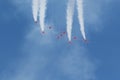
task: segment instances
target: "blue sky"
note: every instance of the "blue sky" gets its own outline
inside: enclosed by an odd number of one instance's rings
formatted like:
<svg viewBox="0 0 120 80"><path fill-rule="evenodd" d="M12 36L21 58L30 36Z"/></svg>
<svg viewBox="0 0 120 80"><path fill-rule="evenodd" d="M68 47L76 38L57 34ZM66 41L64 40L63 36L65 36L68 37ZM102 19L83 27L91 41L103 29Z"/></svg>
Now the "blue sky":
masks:
<svg viewBox="0 0 120 80"><path fill-rule="evenodd" d="M119 15L120 13L119 9L120 5L119 6L120 0L94 0L88 1L90 0L84 0L85 7L84 8L85 27L89 43L85 44L82 40L81 34L78 29L79 27L77 16L77 11L75 10L74 20L73 27L73 36L75 35L79 37L79 39L75 41L74 39L72 45L67 44L67 38L66 36L60 40L56 40L55 36L61 32L61 31L65 31L66 22L65 17L66 6L67 0L48 0L48 8L46 17L46 21L47 25L53 25L53 30L46 29L46 34L41 36L40 32L39 25L35 24L34 23L32 16L31 4L31 0L25 0L27 1L22 0L20 1L14 0L8 1L0 0L0 8L1 12L0 19L0 80L95 80L119 80L120 68L119 70L120 65L119 61L120 51L120 40L119 33L120 19Z"/></svg>

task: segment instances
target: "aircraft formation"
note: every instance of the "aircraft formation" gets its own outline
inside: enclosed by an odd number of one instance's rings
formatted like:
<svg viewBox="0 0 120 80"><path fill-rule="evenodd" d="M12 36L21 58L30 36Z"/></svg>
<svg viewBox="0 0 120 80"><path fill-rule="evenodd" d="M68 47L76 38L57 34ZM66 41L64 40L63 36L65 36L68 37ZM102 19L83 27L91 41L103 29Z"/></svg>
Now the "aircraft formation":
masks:
<svg viewBox="0 0 120 80"><path fill-rule="evenodd" d="M64 37L67 36L67 32L65 31L63 31L61 32L56 35L56 39L59 40L60 40ZM73 36L72 39L75 40L79 40L77 36ZM53 26L50 26L46 28L50 29L48 30L53 30ZM88 41L83 39L83 42L87 44L88 42ZM72 44L72 41L68 41L69 44ZM45 35L45 31L41 32L41 33Z"/></svg>
<svg viewBox="0 0 120 80"><path fill-rule="evenodd" d="M58 34L60 35L57 35L56 39L58 39L58 40L62 38L63 36L67 35L68 39L68 43L70 44L72 43L71 39L76 40L79 38L76 36L71 37L73 36L71 36L72 30L73 17L74 11L74 6L76 1L77 3L78 17L79 22L80 26L80 30L82 34L83 38L83 40L85 43L89 43L88 42L85 35L84 25L83 12L83 1L81 0L68 0L67 8L66 13L66 21L67 19L66 24L67 25L66 28L67 30L60 33ZM35 23L39 23L40 25L41 30L42 34L45 34L44 28L45 26L46 9L47 9L46 4L47 6L47 0L33 0L32 5L33 18ZM53 30L51 29L54 27L50 26L48 28L49 30Z"/></svg>

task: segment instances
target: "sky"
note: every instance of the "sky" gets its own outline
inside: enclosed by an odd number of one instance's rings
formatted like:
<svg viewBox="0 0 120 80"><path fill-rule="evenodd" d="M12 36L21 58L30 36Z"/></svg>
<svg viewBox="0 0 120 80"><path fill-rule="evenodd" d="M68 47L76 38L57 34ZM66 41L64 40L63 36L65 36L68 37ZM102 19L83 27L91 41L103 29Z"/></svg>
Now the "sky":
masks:
<svg viewBox="0 0 120 80"><path fill-rule="evenodd" d="M15 0L0 0L0 57L0 80L119 80L120 68L119 58L120 54L120 38L119 34L120 34L119 28L120 24L120 19L119 15L120 13L119 6L120 0L84 0L84 16L86 36L88 41L87 45L82 39L82 36L79 30L79 25L77 15L77 9L75 9L73 28L72 36L77 36L77 40L72 40L72 44L68 44L67 36L62 37L60 40L57 40L56 37L59 33L66 30L66 10L67 0L48 0L46 18L45 22L46 22L45 34L40 34L40 28L39 24L35 24L33 19L31 6L32 2L31 0L19 0L21 1ZM50 31L47 27L52 25L52 29Z"/></svg>

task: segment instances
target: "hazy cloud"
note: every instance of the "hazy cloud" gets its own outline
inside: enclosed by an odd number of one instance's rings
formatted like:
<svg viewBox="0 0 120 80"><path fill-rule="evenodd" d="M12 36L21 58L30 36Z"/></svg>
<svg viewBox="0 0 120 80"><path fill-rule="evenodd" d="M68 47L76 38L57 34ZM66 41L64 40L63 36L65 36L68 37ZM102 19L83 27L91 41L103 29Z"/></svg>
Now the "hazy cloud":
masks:
<svg viewBox="0 0 120 80"><path fill-rule="evenodd" d="M25 56L21 62L16 65L20 65L14 69L16 69L16 74L12 75L9 79L2 79L5 80L62 80L60 79L65 80L91 80L95 79L95 67L96 67L93 61L91 61L87 55L86 49L81 46L77 45L72 46L72 45L68 47L68 46L65 45L70 45L68 44L63 44L62 42L54 43L54 37L55 31L46 31L49 32L43 35L45 36L39 34L39 28L35 27L26 37L26 40L23 48L23 52ZM65 46L61 46L60 47L59 43L60 43Z"/></svg>

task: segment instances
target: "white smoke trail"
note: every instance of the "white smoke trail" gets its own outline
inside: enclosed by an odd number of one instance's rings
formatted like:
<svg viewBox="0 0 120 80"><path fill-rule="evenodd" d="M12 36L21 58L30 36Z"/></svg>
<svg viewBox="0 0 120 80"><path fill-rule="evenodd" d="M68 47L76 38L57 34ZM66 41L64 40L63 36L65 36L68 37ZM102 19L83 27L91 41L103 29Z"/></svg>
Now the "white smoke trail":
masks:
<svg viewBox="0 0 120 80"><path fill-rule="evenodd" d="M75 0L69 0L67 8L67 19L66 17L67 21L67 32L69 41L71 41L71 37L72 27L73 20L74 8Z"/></svg>
<svg viewBox="0 0 120 80"><path fill-rule="evenodd" d="M77 4L78 14L79 23L81 27L80 30L84 39L86 40L85 32L84 28L84 24L83 13L83 1L81 0L77 0Z"/></svg>
<svg viewBox="0 0 120 80"><path fill-rule="evenodd" d="M35 22L37 22L37 19L39 6L38 3L39 5L39 0L33 0L32 5L33 17Z"/></svg>
<svg viewBox="0 0 120 80"><path fill-rule="evenodd" d="M41 31L44 31L45 23L46 12L46 8L47 2L46 0L40 0L39 7L40 5L39 9L40 7L39 12L39 19L40 23Z"/></svg>

